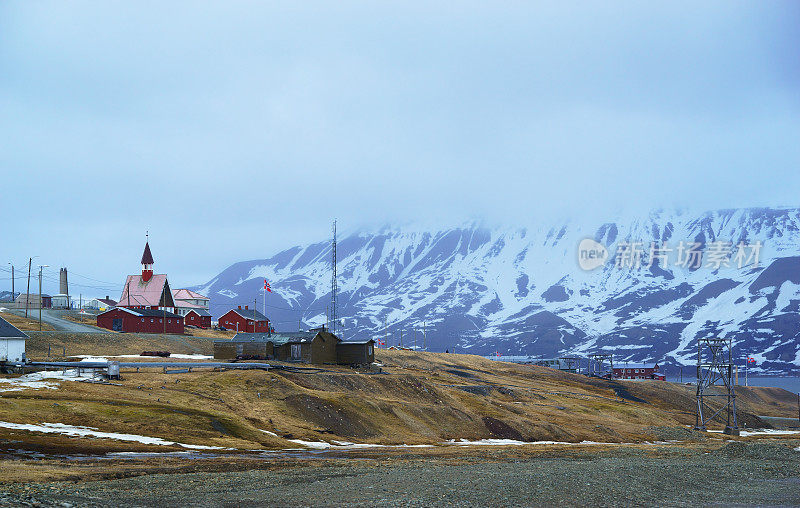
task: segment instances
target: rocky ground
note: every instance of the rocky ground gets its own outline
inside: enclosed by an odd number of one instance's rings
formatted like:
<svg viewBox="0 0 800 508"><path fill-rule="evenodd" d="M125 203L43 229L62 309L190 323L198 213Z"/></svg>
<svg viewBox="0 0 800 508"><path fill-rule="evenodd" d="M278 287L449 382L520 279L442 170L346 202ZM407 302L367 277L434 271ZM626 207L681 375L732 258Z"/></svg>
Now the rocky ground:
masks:
<svg viewBox="0 0 800 508"><path fill-rule="evenodd" d="M295 464L262 462L228 470L144 475L99 481L10 484L0 487L0 504L11 506L319 506L443 506L642 505L675 506L715 504L728 505L800 505L800 452L794 450L800 441L789 439L746 441L716 441L712 444L679 444L570 449L560 448L527 452L512 447L489 450L465 449L462 454L440 458L423 455L368 456L301 461Z"/></svg>

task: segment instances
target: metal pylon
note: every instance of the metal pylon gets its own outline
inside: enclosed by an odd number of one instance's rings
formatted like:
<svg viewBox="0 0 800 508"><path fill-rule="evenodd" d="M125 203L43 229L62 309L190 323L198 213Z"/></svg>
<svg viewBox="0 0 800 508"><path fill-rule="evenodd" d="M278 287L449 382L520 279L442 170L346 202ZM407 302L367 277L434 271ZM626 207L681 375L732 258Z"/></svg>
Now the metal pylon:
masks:
<svg viewBox="0 0 800 508"><path fill-rule="evenodd" d="M719 416L721 421L723 413L726 427L724 433L738 435L739 431L736 416L736 396L733 384L732 340L719 338L703 338L698 340L697 375L697 386L696 390L697 402L696 424L694 429L705 431L708 423ZM717 399L706 400L710 397L722 398L724 402L716 411L708 403ZM710 388L716 385L725 390L716 391Z"/></svg>
<svg viewBox="0 0 800 508"><path fill-rule="evenodd" d="M604 366L607 361L608 363L610 376L613 377L613 354L592 354L589 358L589 368L588 374L591 376L603 377L604 373Z"/></svg>
<svg viewBox="0 0 800 508"><path fill-rule="evenodd" d="M337 312L337 295L338 291L337 276L337 250L336 227L336 220L334 220L332 227L332 268L331 291L330 329L330 333L335 335L337 331L338 325L337 321L338 317Z"/></svg>

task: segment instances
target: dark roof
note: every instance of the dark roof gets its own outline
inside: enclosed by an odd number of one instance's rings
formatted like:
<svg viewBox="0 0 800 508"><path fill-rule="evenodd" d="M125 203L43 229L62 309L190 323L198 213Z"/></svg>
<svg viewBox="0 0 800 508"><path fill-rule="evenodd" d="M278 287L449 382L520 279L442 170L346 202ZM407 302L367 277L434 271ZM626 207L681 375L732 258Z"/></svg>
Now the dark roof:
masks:
<svg viewBox="0 0 800 508"><path fill-rule="evenodd" d="M29 338L26 334L18 329L14 326L9 323L0 316L0 338Z"/></svg>
<svg viewBox="0 0 800 508"><path fill-rule="evenodd" d="M281 345L291 343L302 343L311 342L317 335L321 335L324 341L331 336L338 341L338 338L328 332L308 331L299 331L295 332L281 332L268 334L266 333L252 333L238 332L230 341L226 340L214 341L217 342L249 342L262 343L271 342L275 345Z"/></svg>
<svg viewBox="0 0 800 508"><path fill-rule="evenodd" d="M133 311L141 316L146 317L157 317L180 318L184 318L176 314L170 312L166 312L162 310L144 309L125 309L128 310Z"/></svg>
<svg viewBox="0 0 800 508"><path fill-rule="evenodd" d="M266 316L257 310L253 309L231 309L236 313L242 317L246 319L253 319L255 316L255 320L258 321L269 320Z"/></svg>
<svg viewBox="0 0 800 508"><path fill-rule="evenodd" d="M188 316L188 313L193 312L199 315L204 317L207 316L212 316L209 312L204 309L193 309L195 308L188 310L187 314Z"/></svg>
<svg viewBox="0 0 800 508"><path fill-rule="evenodd" d="M372 339L367 339L369 340L362 340L354 341L356 340L350 341L352 340L345 341L341 341L337 344L340 345L363 345L376 342Z"/></svg>
<svg viewBox="0 0 800 508"><path fill-rule="evenodd" d="M141 262L141 264L145 264L150 265L154 264L153 256L152 255L149 246L149 242L146 242L146 243L142 257Z"/></svg>
<svg viewBox="0 0 800 508"><path fill-rule="evenodd" d="M138 309L123 307L116 307L97 315L102 315L106 313L118 310L130 313L138 316L145 317L157 317L161 318L165 317L170 318L178 318L183 319L183 316L178 315L171 312L166 312L162 310L144 309Z"/></svg>
<svg viewBox="0 0 800 508"><path fill-rule="evenodd" d="M97 301L104 303L110 306L116 306L117 304L117 302L115 300L111 299L101 298L97 298Z"/></svg>

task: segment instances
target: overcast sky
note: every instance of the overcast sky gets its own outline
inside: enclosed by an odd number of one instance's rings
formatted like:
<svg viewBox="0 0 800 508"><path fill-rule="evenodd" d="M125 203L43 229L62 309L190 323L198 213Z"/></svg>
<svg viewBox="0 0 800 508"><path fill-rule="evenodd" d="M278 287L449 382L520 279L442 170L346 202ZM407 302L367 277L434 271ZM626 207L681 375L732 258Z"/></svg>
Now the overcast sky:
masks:
<svg viewBox="0 0 800 508"><path fill-rule="evenodd" d="M234 261L264 257L285 246L327 238L334 215L345 230L384 222L435 219L445 225L479 217L506 223L527 223L540 217L603 214L621 206L636 208L685 206L702 209L770 205L796 205L800 186L800 2L587 2L564 7L565 2L406 2L196 2L37 2L0 1L0 199L0 262L49 264L54 279L59 266L70 266L73 284L100 285L76 274L112 283L117 294L126 273L136 273L146 230L150 231L157 271L168 272L174 286L202 283ZM0 271L0 289L6 289L9 274Z"/></svg>

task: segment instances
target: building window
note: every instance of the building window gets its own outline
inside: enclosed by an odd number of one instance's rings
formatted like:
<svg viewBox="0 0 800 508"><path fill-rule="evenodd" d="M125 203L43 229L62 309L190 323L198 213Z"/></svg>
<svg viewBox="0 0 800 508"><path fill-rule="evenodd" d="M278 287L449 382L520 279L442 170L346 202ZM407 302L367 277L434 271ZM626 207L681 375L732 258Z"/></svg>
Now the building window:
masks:
<svg viewBox="0 0 800 508"><path fill-rule="evenodd" d="M141 318L141 322L145 322L145 319L143 318Z"/></svg>
<svg viewBox="0 0 800 508"><path fill-rule="evenodd" d="M167 320L168 324L171 323L171 319L169 319Z"/></svg>
<svg viewBox="0 0 800 508"><path fill-rule="evenodd" d="M371 345L369 346L368 347L368 355L372 355L373 353L373 346Z"/></svg>
<svg viewBox="0 0 800 508"><path fill-rule="evenodd" d="M301 356L301 345L299 344L292 344L291 347L291 359L295 360L299 360Z"/></svg>
<svg viewBox="0 0 800 508"><path fill-rule="evenodd" d="M159 320L159 323L163 323L163 319L161 317Z"/></svg>
<svg viewBox="0 0 800 508"><path fill-rule="evenodd" d="M150 321L152 324L154 321L154 320L152 317Z"/></svg>

